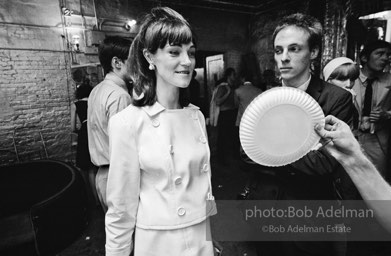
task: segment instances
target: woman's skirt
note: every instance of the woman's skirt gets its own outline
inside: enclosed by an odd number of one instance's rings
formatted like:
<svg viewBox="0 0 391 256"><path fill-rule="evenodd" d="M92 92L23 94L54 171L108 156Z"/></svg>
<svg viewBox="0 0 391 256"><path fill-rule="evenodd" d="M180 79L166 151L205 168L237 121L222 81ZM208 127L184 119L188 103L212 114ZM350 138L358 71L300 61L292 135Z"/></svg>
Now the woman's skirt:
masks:
<svg viewBox="0 0 391 256"><path fill-rule="evenodd" d="M205 221L185 228L170 230L157 230L136 228L135 239L134 256L213 256L213 246L211 238L209 217Z"/></svg>

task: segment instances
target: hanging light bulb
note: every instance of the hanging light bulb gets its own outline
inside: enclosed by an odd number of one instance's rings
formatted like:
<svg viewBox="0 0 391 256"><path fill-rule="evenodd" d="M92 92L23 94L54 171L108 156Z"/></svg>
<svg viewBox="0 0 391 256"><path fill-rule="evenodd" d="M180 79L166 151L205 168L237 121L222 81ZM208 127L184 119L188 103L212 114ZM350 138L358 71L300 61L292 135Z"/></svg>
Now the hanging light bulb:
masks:
<svg viewBox="0 0 391 256"><path fill-rule="evenodd" d="M133 19L131 20L126 21L125 25L125 29L129 31L129 29L130 31L132 27L137 23L136 20Z"/></svg>

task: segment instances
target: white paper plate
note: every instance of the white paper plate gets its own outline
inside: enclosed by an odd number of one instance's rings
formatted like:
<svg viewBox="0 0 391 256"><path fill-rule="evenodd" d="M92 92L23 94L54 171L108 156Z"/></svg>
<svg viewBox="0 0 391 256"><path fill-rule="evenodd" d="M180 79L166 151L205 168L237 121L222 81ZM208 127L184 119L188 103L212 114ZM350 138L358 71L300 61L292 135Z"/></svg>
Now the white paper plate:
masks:
<svg viewBox="0 0 391 256"><path fill-rule="evenodd" d="M295 161L307 154L310 150L316 146L320 138L313 129L316 123L324 123L324 114L320 106L310 95L303 91L295 88L287 87L278 87L269 90L256 97L249 105L245 111L241 120L240 127L240 140L245 153L254 161L262 165L269 166L281 166L286 165Z"/></svg>

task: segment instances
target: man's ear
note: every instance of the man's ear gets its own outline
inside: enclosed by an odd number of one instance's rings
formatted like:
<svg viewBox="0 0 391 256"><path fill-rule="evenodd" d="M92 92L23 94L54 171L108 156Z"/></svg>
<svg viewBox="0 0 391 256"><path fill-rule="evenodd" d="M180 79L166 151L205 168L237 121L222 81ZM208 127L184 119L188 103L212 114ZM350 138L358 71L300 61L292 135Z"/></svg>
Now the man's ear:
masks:
<svg viewBox="0 0 391 256"><path fill-rule="evenodd" d="M311 51L310 59L313 60L317 58L319 53L319 49L317 46L315 49L314 47Z"/></svg>
<svg viewBox="0 0 391 256"><path fill-rule="evenodd" d="M116 69L120 69L123 63L122 60L121 61L118 57L114 56L111 61L111 65L114 70L114 68Z"/></svg>
<svg viewBox="0 0 391 256"><path fill-rule="evenodd" d="M146 49L143 49L143 54L145 58L148 62L149 64L153 64L152 54Z"/></svg>

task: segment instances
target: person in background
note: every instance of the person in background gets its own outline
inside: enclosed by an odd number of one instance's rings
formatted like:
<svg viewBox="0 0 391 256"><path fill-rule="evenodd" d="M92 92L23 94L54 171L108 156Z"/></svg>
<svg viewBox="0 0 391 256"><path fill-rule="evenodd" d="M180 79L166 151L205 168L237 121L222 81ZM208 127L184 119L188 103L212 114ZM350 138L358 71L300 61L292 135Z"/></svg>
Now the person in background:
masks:
<svg viewBox="0 0 391 256"><path fill-rule="evenodd" d="M346 57L338 57L329 61L325 66L323 70L323 76L324 80L330 83L338 86L348 90L355 96L354 92L350 90L353 86L355 81L359 76L359 66L350 59Z"/></svg>
<svg viewBox="0 0 391 256"><path fill-rule="evenodd" d="M276 80L275 72L274 71L270 69L266 69L263 73L263 77L265 85L264 86L265 89L267 90L272 89L272 88L281 86Z"/></svg>
<svg viewBox="0 0 391 256"><path fill-rule="evenodd" d="M94 72L90 74L90 78L92 79L90 79L91 85L93 88L99 83L99 78L97 73Z"/></svg>
<svg viewBox="0 0 391 256"><path fill-rule="evenodd" d="M330 115L325 118L325 124L318 124L315 126L315 130L322 139L325 148L344 168L351 178L358 189L362 197L368 205L369 207L373 209L380 223L382 223L385 229L391 232L391 204L389 203L391 200L391 187L384 179L371 161L367 157L347 124L332 115ZM377 200L383 200L384 202L380 202Z"/></svg>
<svg viewBox="0 0 391 256"><path fill-rule="evenodd" d="M312 62L317 62L322 43L322 26L318 20L308 15L297 13L285 17L279 22L273 34L274 57L282 79L282 86L291 87L304 91L317 101L325 115L332 114L348 123L352 122L354 107L351 94L340 87L326 83L311 73ZM253 192L256 196L251 199L288 200L338 200L336 188L336 176L343 171L341 165L324 149L320 148L319 150L312 150L300 159L290 164L280 167L259 167L257 180L261 193ZM319 242L297 241L281 241L272 243L264 242L259 242L257 248L259 255L311 255L323 256L345 255L345 242L338 243L330 241Z"/></svg>
<svg viewBox="0 0 391 256"><path fill-rule="evenodd" d="M134 83L133 104L113 117L109 124L110 150L110 167L108 176L107 193L108 210L105 217L106 233L106 256L127 256L134 249L134 256L181 255L195 255L212 256L214 251L212 242L206 238L210 236L209 217L217 212L212 193L210 159L210 151L206 131L205 120L199 108L189 103L187 90L195 67L195 43L190 25L179 13L167 7L155 7L145 16L130 49L128 64ZM134 244L131 240L135 233Z"/></svg>
<svg viewBox="0 0 391 256"><path fill-rule="evenodd" d="M244 112L248 106L258 95L262 93L261 89L253 85L249 78L244 74L240 74L240 83L239 87L234 92L234 97L235 103L238 107L238 112L235 124L238 132L239 130L240 122ZM238 194L238 199L245 199L246 196L250 189L251 184L253 181L253 167L255 163L249 160L245 154L239 142L239 146L238 150L241 158L241 167L247 175L247 180L245 185L244 190L239 196ZM239 131L237 134L239 135Z"/></svg>
<svg viewBox="0 0 391 256"><path fill-rule="evenodd" d="M359 77L355 82L353 88L355 92L359 115L359 124L356 132L358 140L371 160L383 176L388 178L391 173L387 173L387 161L389 154L388 142L391 130L391 74L382 72L389 63L389 59L391 55L391 44L385 41L377 40L365 45L359 56L362 66Z"/></svg>
<svg viewBox="0 0 391 256"><path fill-rule="evenodd" d="M365 44L359 55L360 62L361 66L359 78L355 81L353 88L356 94L356 100L358 107L359 118L358 128L354 132L365 153L376 167L382 176L386 179L390 179L390 173L388 164L389 156L389 143L391 128L391 74L384 71L390 63L391 49L391 43L380 40L375 40ZM355 255L366 255L383 253L384 249L389 251L389 243L383 242L368 242L356 244L351 247L356 250Z"/></svg>
<svg viewBox="0 0 391 256"><path fill-rule="evenodd" d="M219 112L217 124L218 135L217 140L217 155L219 162L223 164L227 164L227 160L233 156L238 156L237 152L238 144L236 132L235 127L235 123L237 115L237 107L234 100L234 94L236 78L236 71L232 68L227 68L222 79L218 81L217 88L216 92L214 96L214 100L216 104L219 108Z"/></svg>
<svg viewBox="0 0 391 256"><path fill-rule="evenodd" d="M356 94L352 88L356 79L359 77L359 66L350 59L345 57L338 57L329 61L325 66L323 70L323 76L324 80L330 83L338 86L347 90L352 94L353 103L357 109L354 112L352 129L358 129L358 107L356 99Z"/></svg>
<svg viewBox="0 0 391 256"><path fill-rule="evenodd" d="M95 183L95 177L97 170L95 166L91 161L88 146L87 119L87 101L92 89L90 84L89 79L85 79L82 83L76 86L75 96L76 100L71 106L71 125L72 131L78 134L77 139L76 166L82 170L82 174L85 181L87 185L88 194L92 196L94 204L99 204L99 200L96 192ZM77 124L80 124L80 128L77 130Z"/></svg>
<svg viewBox="0 0 391 256"><path fill-rule="evenodd" d="M99 167L96 177L96 187L98 196L104 211L107 212L106 193L106 186L109 167L109 148L108 125L109 119L114 115L126 107L131 103L131 97L128 91L128 84L132 81L127 66L129 49L131 41L120 37L114 36L105 38L99 46L98 51L99 59L104 71L105 79L93 89L88 100L87 129L88 127L88 144L92 162Z"/></svg>
<svg viewBox="0 0 391 256"><path fill-rule="evenodd" d="M243 114L248 105L250 104L253 99L259 95L263 91L259 88L254 86L250 80L244 74L240 76L240 83L239 88L235 89L234 92L234 97L235 105L238 106L238 111L235 124L238 128Z"/></svg>

